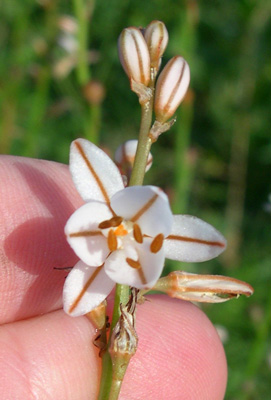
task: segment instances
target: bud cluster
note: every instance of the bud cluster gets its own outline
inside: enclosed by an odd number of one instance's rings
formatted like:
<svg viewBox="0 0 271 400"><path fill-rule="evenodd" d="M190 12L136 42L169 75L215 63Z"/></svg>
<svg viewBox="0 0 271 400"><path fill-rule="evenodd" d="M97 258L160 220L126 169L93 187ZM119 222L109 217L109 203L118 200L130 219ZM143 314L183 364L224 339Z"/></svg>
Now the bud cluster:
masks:
<svg viewBox="0 0 271 400"><path fill-rule="evenodd" d="M161 60L168 42L168 32L163 22L159 21L152 21L145 30L134 27L130 27L123 30L118 40L119 57L122 65L126 73L130 80L132 90L138 94L140 103L143 104L152 98L153 94L154 83L158 71L161 64ZM155 127L155 135L152 131L152 139L155 140L159 134L168 129L172 125L167 125L163 127L167 120L173 116L177 108L185 96L190 80L190 71L187 62L180 56L174 56L166 65L159 76L155 90L154 109L159 128Z"/></svg>

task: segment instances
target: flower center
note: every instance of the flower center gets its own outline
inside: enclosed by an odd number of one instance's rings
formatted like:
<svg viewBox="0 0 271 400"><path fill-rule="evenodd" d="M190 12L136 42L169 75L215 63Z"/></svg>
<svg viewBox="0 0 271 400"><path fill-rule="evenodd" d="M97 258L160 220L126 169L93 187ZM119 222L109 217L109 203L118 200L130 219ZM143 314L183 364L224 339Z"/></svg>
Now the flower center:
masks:
<svg viewBox="0 0 271 400"><path fill-rule="evenodd" d="M124 225L123 223L119 225L114 231L115 235L120 236L124 236L128 234L128 230L124 228L126 227Z"/></svg>
<svg viewBox="0 0 271 400"><path fill-rule="evenodd" d="M103 234L107 237L107 241L108 247L111 252L123 247L123 241L124 237L129 237L130 240L134 241L134 240L138 243L143 243L143 235L140 226L134 222L130 221L123 220L123 218L119 216L115 216L110 219L103 221L99 224L99 228L101 229Z"/></svg>

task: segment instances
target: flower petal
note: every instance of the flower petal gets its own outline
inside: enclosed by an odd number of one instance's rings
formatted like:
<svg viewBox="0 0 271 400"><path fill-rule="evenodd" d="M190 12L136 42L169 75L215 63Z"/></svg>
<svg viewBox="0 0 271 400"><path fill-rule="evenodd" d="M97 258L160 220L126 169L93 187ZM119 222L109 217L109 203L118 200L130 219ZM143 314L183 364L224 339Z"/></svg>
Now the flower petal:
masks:
<svg viewBox="0 0 271 400"><path fill-rule="evenodd" d="M157 282L155 289L159 290L159 284L163 292L165 290L168 295L172 297L190 301L204 302L217 303L224 302L240 295L244 295L249 296L253 294L254 290L250 285L242 281L233 278L216 275L201 275L189 273L181 271L176 271L169 274L167 277L163 278Z"/></svg>
<svg viewBox="0 0 271 400"><path fill-rule="evenodd" d="M156 253L152 253L150 250L150 246L152 242L152 238L144 238L144 242L141 244L136 243L134 247L127 248L126 246L124 250L117 250L110 255L105 262L105 271L109 277L117 283L124 284L135 287L139 289L149 289L153 287L160 276L164 265L164 251L163 247Z"/></svg>
<svg viewBox="0 0 271 400"><path fill-rule="evenodd" d="M175 215L171 233L164 241L165 251L166 258L187 262L199 262L208 260L218 256L226 247L226 241L222 234L209 224L195 217L187 215Z"/></svg>
<svg viewBox="0 0 271 400"><path fill-rule="evenodd" d="M69 274L65 281L63 293L63 308L66 313L72 316L78 316L83 315L94 309L96 307L106 298L113 288L115 284L105 273L103 265L98 268L94 268L87 265L81 261L79 261Z"/></svg>
<svg viewBox="0 0 271 400"><path fill-rule="evenodd" d="M78 191L81 196L85 201L94 200L102 201L109 204L111 196L124 187L122 179L118 169L111 159L106 154L106 153L90 142L84 139L78 139L71 143L70 158L70 170L73 180Z"/></svg>
<svg viewBox="0 0 271 400"><path fill-rule="evenodd" d="M165 237L170 233L173 219L167 196L161 189L153 186L132 186L120 191L113 196L111 200L111 207L117 215L121 215L124 219L129 220L138 224L144 234L151 236L155 236L161 232Z"/></svg>
<svg viewBox="0 0 271 400"><path fill-rule="evenodd" d="M99 223L105 220L112 218L112 213L106 203L96 202L92 201L92 202L87 203L75 211L69 219L65 227L65 234L70 245L79 258L87 264L93 266L98 266L103 263L109 252L107 240L98 227Z"/></svg>

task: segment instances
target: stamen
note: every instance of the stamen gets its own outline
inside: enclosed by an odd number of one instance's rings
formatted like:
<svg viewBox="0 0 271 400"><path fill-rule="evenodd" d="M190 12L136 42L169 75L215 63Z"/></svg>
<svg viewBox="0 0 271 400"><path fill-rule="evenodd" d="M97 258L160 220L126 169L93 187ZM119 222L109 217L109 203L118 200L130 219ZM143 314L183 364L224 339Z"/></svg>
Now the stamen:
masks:
<svg viewBox="0 0 271 400"><path fill-rule="evenodd" d="M164 236L163 234L158 234L153 240L150 246L150 251L153 253L158 253L161 248L163 244Z"/></svg>
<svg viewBox="0 0 271 400"><path fill-rule="evenodd" d="M128 265L135 269L140 269L141 267L141 266L139 262L139 261L134 260L130 258L126 258L126 263L127 261Z"/></svg>
<svg viewBox="0 0 271 400"><path fill-rule="evenodd" d="M143 236L139 225L138 224L134 224L133 229L133 233L135 241L139 243L143 243Z"/></svg>
<svg viewBox="0 0 271 400"><path fill-rule="evenodd" d="M101 229L106 229L112 227L116 227L120 225L123 220L122 217L119 216L115 216L108 220L106 220L101 222L98 226Z"/></svg>
<svg viewBox="0 0 271 400"><path fill-rule="evenodd" d="M111 252L115 251L116 249L117 251L118 241L117 243L117 238L115 234L113 229L111 229L108 234L107 241L108 247Z"/></svg>
<svg viewBox="0 0 271 400"><path fill-rule="evenodd" d="M127 264L138 271L139 276L142 283L142 284L146 285L147 283L147 281L142 268L141 264L137 261L130 258L126 258L126 260Z"/></svg>

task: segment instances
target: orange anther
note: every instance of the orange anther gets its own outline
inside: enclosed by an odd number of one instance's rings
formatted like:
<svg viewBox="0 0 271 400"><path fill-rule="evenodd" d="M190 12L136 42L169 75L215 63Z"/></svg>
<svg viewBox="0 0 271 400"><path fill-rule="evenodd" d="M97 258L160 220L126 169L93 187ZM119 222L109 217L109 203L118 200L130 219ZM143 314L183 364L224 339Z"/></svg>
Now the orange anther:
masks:
<svg viewBox="0 0 271 400"><path fill-rule="evenodd" d="M124 228L123 224L120 224L115 230L115 235L122 236L124 236L128 234L128 231Z"/></svg>
<svg viewBox="0 0 271 400"><path fill-rule="evenodd" d="M140 228L138 224L134 224L133 231L134 239L139 243L143 243L143 236Z"/></svg>
<svg viewBox="0 0 271 400"><path fill-rule="evenodd" d="M133 268L137 269L141 269L141 265L140 265L139 261L134 260L130 258L126 258L126 262L129 263L127 264Z"/></svg>
<svg viewBox="0 0 271 400"><path fill-rule="evenodd" d="M153 240L150 246L150 249L152 253L157 253L161 248L163 244L164 236L163 234L158 234Z"/></svg>
<svg viewBox="0 0 271 400"><path fill-rule="evenodd" d="M107 241L108 247L111 252L112 252L116 250L117 250L117 244L118 246L117 238L115 234L113 229L111 229L108 234Z"/></svg>
<svg viewBox="0 0 271 400"><path fill-rule="evenodd" d="M97 226L101 229L106 229L112 227L116 227L120 225L123 219L121 218L123 217L115 216L108 220L103 221Z"/></svg>

